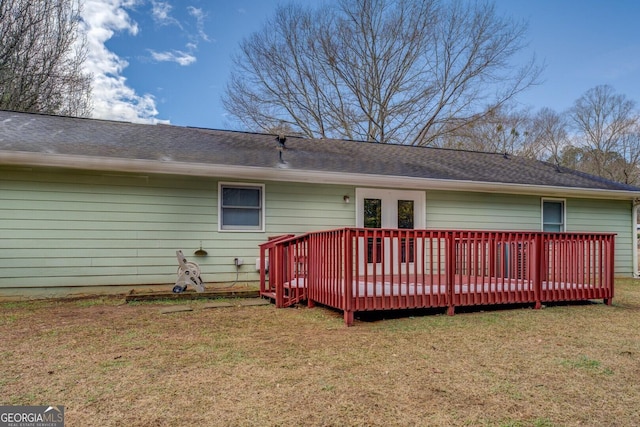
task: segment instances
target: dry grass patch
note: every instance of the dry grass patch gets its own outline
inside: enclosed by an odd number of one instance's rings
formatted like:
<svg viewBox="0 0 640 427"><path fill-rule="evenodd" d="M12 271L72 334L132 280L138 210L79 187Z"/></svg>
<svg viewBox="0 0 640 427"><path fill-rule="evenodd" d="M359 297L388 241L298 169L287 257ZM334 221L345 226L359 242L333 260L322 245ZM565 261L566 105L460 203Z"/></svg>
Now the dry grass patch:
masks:
<svg viewBox="0 0 640 427"><path fill-rule="evenodd" d="M268 306L203 309L204 302L189 302L192 311L160 315L166 304L144 303L131 305L117 299L15 303L0 304L0 397L0 404L65 404L67 425L143 426L204 425L464 425L507 426L640 425L640 338L640 282L619 279L612 308L602 304L554 306L542 310L522 309L466 312L450 317L440 314L360 321L352 328L344 327L341 313L321 308L276 309Z"/></svg>

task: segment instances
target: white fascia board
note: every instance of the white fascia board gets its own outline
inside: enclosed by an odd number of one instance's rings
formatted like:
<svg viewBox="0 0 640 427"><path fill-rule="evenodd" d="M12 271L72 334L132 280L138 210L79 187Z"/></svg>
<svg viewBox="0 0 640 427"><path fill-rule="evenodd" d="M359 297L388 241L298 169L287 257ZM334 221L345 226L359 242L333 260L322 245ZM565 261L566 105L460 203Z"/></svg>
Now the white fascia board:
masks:
<svg viewBox="0 0 640 427"><path fill-rule="evenodd" d="M232 179L262 180L288 182L301 182L359 186L412 189L501 193L546 196L568 196L601 199L631 200L640 199L640 192L583 188L505 183L450 180L412 177L302 170L288 168L286 164L281 167L259 167L192 163L168 161L98 157L25 152L0 152L0 165L55 167L100 171L180 175Z"/></svg>

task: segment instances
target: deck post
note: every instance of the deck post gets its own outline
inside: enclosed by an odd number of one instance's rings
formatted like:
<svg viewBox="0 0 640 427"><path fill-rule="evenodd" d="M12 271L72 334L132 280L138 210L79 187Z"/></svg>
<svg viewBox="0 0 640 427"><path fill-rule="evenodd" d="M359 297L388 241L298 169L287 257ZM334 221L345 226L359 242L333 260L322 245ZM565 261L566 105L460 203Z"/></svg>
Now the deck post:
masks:
<svg viewBox="0 0 640 427"><path fill-rule="evenodd" d="M534 309L541 309L542 305L541 301L542 295L542 282L544 275L545 264L544 249L545 243L544 234L540 233L535 237L536 253L536 267L534 270L534 275L533 279L535 304Z"/></svg>
<svg viewBox="0 0 640 427"><path fill-rule="evenodd" d="M344 300L343 302L344 318L346 326L352 326L354 321L353 304L353 284L354 280L353 273L353 240L355 237L355 232L351 229L342 229L342 241L343 245L342 250L343 260L343 287Z"/></svg>
<svg viewBox="0 0 640 427"><path fill-rule="evenodd" d="M354 320L354 311L344 310L344 321L346 326L353 326Z"/></svg>
<svg viewBox="0 0 640 427"><path fill-rule="evenodd" d="M447 247L445 261L448 307L447 314L451 316L455 314L455 303L454 299L455 293L455 273L456 263L455 240L454 232L447 232Z"/></svg>
<svg viewBox="0 0 640 427"><path fill-rule="evenodd" d="M260 245L260 265L259 263L260 271L260 289L261 295L266 292L266 255L265 253L266 251L263 245Z"/></svg>
<svg viewBox="0 0 640 427"><path fill-rule="evenodd" d="M610 306L612 304L612 300L614 296L615 276L615 234L606 239L607 245L607 251L608 255L607 264L607 278L609 290L609 297L604 299L603 303Z"/></svg>
<svg viewBox="0 0 640 427"><path fill-rule="evenodd" d="M315 280L317 272L315 271L316 261L316 255L313 236L309 234L309 238L305 242L305 257L306 267L304 281L304 290L308 308L315 307L315 303L310 299L317 291Z"/></svg>
<svg viewBox="0 0 640 427"><path fill-rule="evenodd" d="M284 282L283 284L284 276L284 271L283 248L280 246L276 246L273 250L273 258L274 258L271 270L271 277L274 281L276 294L275 296L276 308L284 308Z"/></svg>

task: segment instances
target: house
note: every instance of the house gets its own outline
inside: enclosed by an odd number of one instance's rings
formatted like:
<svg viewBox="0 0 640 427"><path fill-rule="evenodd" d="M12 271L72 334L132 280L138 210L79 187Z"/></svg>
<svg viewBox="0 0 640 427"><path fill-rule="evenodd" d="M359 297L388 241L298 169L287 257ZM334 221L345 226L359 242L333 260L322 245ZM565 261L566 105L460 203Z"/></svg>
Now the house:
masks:
<svg viewBox="0 0 640 427"><path fill-rule="evenodd" d="M209 285L259 281L259 245L274 236L345 227L412 228L419 229L565 231L615 233L615 275L632 276L636 270L636 201L640 196L640 189L545 163L509 155L338 140L317 139L161 125L149 125L4 111L0 113L0 298L24 298L99 293L122 293L133 289L171 289L176 277L176 249L200 264L204 281ZM200 248L208 255L194 256Z"/></svg>

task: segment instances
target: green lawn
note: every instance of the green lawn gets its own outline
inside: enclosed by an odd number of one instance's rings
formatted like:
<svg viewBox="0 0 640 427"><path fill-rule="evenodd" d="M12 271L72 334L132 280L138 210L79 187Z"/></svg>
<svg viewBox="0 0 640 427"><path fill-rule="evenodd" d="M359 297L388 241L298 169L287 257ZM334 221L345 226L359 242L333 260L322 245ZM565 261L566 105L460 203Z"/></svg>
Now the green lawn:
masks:
<svg viewBox="0 0 640 427"><path fill-rule="evenodd" d="M322 307L275 309L272 305L207 309L203 301L175 302L192 307L193 311L161 314L168 304L154 303L126 304L123 299L106 298L72 301L43 301L0 304L0 405L64 404L67 425L141 426L234 425L387 426L391 425L558 426L640 425L640 281L617 280L614 304L555 305L539 310L524 308L467 311L451 317L441 314L407 313L384 320L369 316L347 329L340 313Z"/></svg>

